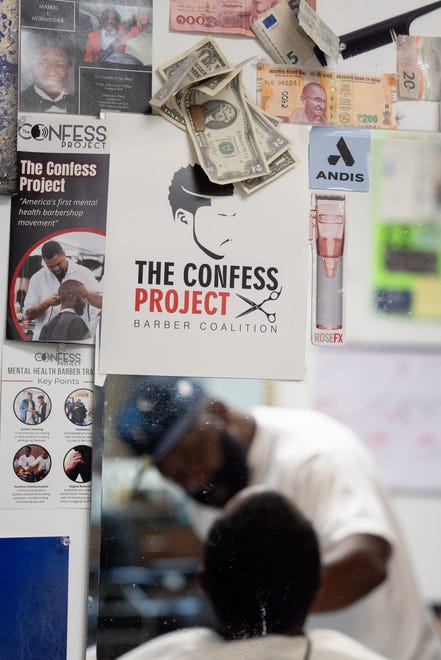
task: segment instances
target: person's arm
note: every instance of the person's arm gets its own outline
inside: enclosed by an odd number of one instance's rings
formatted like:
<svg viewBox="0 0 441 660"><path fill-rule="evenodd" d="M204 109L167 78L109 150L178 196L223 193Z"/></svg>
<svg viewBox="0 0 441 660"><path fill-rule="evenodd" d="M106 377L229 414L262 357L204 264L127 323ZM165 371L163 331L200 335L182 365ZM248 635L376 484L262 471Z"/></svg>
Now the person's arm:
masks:
<svg viewBox="0 0 441 660"><path fill-rule="evenodd" d="M50 307L55 306L59 304L59 297L57 293L51 295L45 299L40 303L31 306L26 309L26 316L28 320L33 320L39 317L47 311Z"/></svg>
<svg viewBox="0 0 441 660"><path fill-rule="evenodd" d="M354 534L343 539L328 553L326 563L322 564L321 575L321 586L311 608L311 612L325 612L339 609L350 605L368 594L385 580L387 576L387 564L392 552L390 544L381 537L369 534Z"/></svg>
<svg viewBox="0 0 441 660"><path fill-rule="evenodd" d="M86 296L88 303L94 307L101 309L102 305L102 296L100 293L90 290L86 289Z"/></svg>

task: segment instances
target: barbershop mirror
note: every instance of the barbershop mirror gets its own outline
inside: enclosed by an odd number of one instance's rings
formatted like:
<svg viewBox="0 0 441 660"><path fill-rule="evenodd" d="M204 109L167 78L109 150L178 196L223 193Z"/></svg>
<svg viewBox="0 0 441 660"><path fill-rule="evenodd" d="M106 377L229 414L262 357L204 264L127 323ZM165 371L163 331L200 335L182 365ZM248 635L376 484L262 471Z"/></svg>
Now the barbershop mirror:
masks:
<svg viewBox="0 0 441 660"><path fill-rule="evenodd" d="M146 456L136 456L129 446L121 440L115 427L115 420L120 406L137 376L107 375L95 389L94 444L94 471L92 487L88 646L96 640L99 658L114 658L143 642L162 633L193 625L213 626L213 618L208 602L198 584L201 550L201 542L191 528L186 509L186 498L179 488L163 478ZM272 396L272 382L235 379L196 379L206 392L240 408L269 403Z"/></svg>
<svg viewBox="0 0 441 660"><path fill-rule="evenodd" d="M186 498L179 488L163 478L146 457L136 456L115 430L115 416L135 377L111 375L106 377L104 386L95 389L97 428L103 424L94 445L95 467L93 486L90 569L89 644L96 638L99 658L113 659L157 635L190 626L214 626L214 620L209 604L198 583L202 543L192 530L186 510ZM307 381L301 383L216 379L200 379L207 392L242 410L260 404L315 408L343 421L358 433L372 454L379 476L392 491L423 495L439 494L439 429L441 425L441 354L435 351L344 348L338 355L312 346L308 355ZM429 387L421 391L419 384L424 378ZM405 412L413 391L412 411ZM99 462L104 439L102 471ZM436 598L427 605L438 605Z"/></svg>
<svg viewBox="0 0 441 660"><path fill-rule="evenodd" d="M439 605L441 598L441 574L438 563L441 540L424 506L439 518L441 443L440 259L441 247L440 141L419 143L420 167L425 173L424 184L413 188L411 182L415 166L415 142L408 138L397 147L385 141L377 143L372 176L376 183L387 181L380 194L371 197L377 205L373 210L364 194L348 196L348 218L345 250L344 279L346 343L342 346L316 346L307 341L305 380L298 382L202 379L203 388L232 407L242 409L261 404L295 408L311 408L327 414L354 430L370 452L379 477L395 498L394 505L406 519L421 515L417 532L405 535L413 558L418 558L417 576L428 605ZM112 659L159 634L192 625L213 625L213 616L197 581L202 545L191 528L183 492L160 475L144 456L136 456L115 430L115 416L135 377L108 375L95 394L93 505L91 535L91 585L89 642L98 641L98 658ZM422 538L430 539L423 553L427 566L421 567ZM378 268L380 254L385 258L383 270ZM412 290L400 295L400 287ZM97 599L98 572L100 593ZM418 304L412 307L412 295Z"/></svg>

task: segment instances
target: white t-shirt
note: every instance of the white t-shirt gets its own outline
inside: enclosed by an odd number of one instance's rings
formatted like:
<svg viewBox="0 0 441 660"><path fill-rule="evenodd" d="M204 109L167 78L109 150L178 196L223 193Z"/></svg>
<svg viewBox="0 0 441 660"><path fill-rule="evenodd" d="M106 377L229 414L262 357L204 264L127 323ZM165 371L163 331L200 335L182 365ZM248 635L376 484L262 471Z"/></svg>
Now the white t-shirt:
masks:
<svg viewBox="0 0 441 660"><path fill-rule="evenodd" d="M441 660L441 646L428 610L422 602L404 544L383 489L378 481L368 453L352 431L338 422L316 411L265 407L251 410L257 421L257 429L248 454L250 473L250 484L261 484L281 492L292 499L313 524L319 538L323 562L336 543L352 534L365 533L379 536L389 541L394 549L388 564L388 578L368 595L349 607L330 613L310 616L310 627L329 628L339 630L393 660ZM190 501L189 510L195 530L203 538L219 512Z"/></svg>
<svg viewBox="0 0 441 660"><path fill-rule="evenodd" d="M144 644L121 656L121 660L284 660L384 660L384 656L380 656L346 636L331 630L315 630L308 634L307 638L300 636L272 635L257 638L234 641L227 641L208 628L193 628L165 634Z"/></svg>
<svg viewBox="0 0 441 660"><path fill-rule="evenodd" d="M32 276L29 282L29 287L25 298L24 307L25 312L31 307L40 303L50 296L57 293L61 283L55 275L44 264L43 267ZM88 290L96 293L100 293L100 285L90 270L84 266L75 263L67 259L68 266L66 274L62 281L70 280L74 279L80 281ZM40 334L42 327L58 314L60 310L60 305L56 305L48 308L42 315L35 319L35 323L33 337L34 341L39 339ZM89 328L92 318L100 311L91 306L87 305L82 317Z"/></svg>
<svg viewBox="0 0 441 660"><path fill-rule="evenodd" d="M49 457L45 458L44 459L42 455L39 455L35 460L33 464L33 468L34 467L38 466L38 470L39 472L43 471L47 471L50 469L51 465L51 460Z"/></svg>

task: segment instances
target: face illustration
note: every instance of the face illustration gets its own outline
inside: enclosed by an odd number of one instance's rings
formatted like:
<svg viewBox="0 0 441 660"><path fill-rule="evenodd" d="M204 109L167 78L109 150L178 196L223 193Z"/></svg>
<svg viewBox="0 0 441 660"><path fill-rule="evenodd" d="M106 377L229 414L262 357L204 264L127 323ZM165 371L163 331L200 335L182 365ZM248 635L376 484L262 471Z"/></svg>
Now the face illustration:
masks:
<svg viewBox="0 0 441 660"><path fill-rule="evenodd" d="M306 86L301 97L301 99L305 106L305 113L308 119L312 123L325 123L327 102L325 91L323 89L320 85L312 84Z"/></svg>
<svg viewBox="0 0 441 660"><path fill-rule="evenodd" d="M236 113L235 114L235 109L231 106L227 104L224 104L219 106L217 110L214 112L214 116L217 121L221 121L228 122L234 118Z"/></svg>
<svg viewBox="0 0 441 660"><path fill-rule="evenodd" d="M50 258L44 260L47 267L57 278L62 279L67 272L68 264L66 256L62 253L63 254L57 254Z"/></svg>
<svg viewBox="0 0 441 660"><path fill-rule="evenodd" d="M55 98L63 92L66 82L70 67L69 62L64 50L59 47L44 47L40 52L36 59L34 66L34 76L35 84L51 98Z"/></svg>
<svg viewBox="0 0 441 660"><path fill-rule="evenodd" d="M212 101L207 101L202 105L206 123L207 126L213 128L223 128L232 124L237 116L237 111L235 107L228 102Z"/></svg>
<svg viewBox="0 0 441 660"><path fill-rule="evenodd" d="M235 201L233 196L227 196L223 197L212 197L210 206L200 206L195 213L193 220L193 237L198 247L211 257L215 259L220 259L224 257L228 251L233 239L237 224L237 215Z"/></svg>

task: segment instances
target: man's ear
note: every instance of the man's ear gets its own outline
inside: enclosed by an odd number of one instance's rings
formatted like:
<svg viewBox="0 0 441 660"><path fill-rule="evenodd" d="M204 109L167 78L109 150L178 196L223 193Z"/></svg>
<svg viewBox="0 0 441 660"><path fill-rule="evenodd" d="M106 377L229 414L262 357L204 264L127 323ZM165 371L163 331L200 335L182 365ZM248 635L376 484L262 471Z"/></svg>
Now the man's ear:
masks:
<svg viewBox="0 0 441 660"><path fill-rule="evenodd" d="M182 208L178 208L175 213L174 218L174 219L177 223L186 225L191 226L191 225L193 218L193 214L189 211L186 210Z"/></svg>

